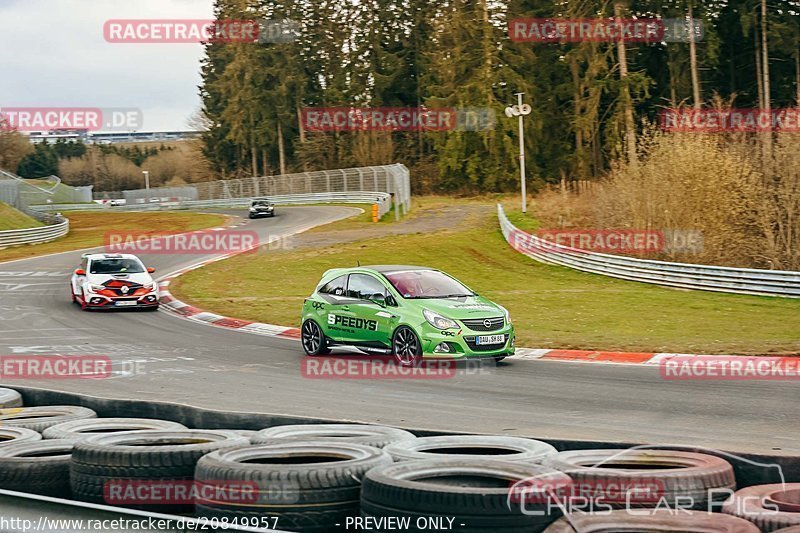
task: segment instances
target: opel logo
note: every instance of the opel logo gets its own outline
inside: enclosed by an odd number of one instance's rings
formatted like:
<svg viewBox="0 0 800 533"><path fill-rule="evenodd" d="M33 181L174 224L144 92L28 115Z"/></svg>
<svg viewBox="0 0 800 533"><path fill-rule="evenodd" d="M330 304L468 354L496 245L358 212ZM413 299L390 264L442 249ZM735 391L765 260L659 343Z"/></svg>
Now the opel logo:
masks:
<svg viewBox="0 0 800 533"><path fill-rule="evenodd" d="M488 330L492 325L492 324L491 320L487 319L486 318L483 322L483 324Z"/></svg>

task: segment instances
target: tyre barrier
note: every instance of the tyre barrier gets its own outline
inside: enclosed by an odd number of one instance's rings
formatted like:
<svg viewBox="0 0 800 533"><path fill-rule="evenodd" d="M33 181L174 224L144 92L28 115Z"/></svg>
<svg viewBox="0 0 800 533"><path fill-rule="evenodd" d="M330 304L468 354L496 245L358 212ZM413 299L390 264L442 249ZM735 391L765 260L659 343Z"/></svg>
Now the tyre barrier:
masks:
<svg viewBox="0 0 800 533"><path fill-rule="evenodd" d="M380 448L345 442L320 440L316 441L295 441L278 444L262 445L212 452L198 460L195 478L199 484L249 482L256 484L256 497L249 502L232 505L225 502L199 499L197 503L198 516L209 519L228 520L235 523L253 523L263 517L275 517L280 528L305 533L316 533L341 531L346 520L358 514L362 477L374 468L392 464L391 457Z"/></svg>
<svg viewBox="0 0 800 533"><path fill-rule="evenodd" d="M714 455L651 449L584 449L547 455L539 465L518 460L534 442L543 453L549 444L534 440L486 436L417 437L406 431L383 426L327 423L290 425L295 419L273 415L218 414L199 416L192 411L175 413L153 408L132 410L84 402L84 396L52 398L54 404L80 403L98 408L98 412L120 418L133 411L142 419L122 418L126 423L177 424L159 419L163 417L195 425L255 427L270 425L268 430L157 430L114 426L119 420L98 418L91 409L68 405L0 409L0 489L63 497L76 487L75 499L115 506L121 516L127 512L190 513L194 510L203 517L250 519L249 524L283 513L278 529L311 533L342 530L342 520L379 519L409 520L413 532L418 520L435 527L453 518L454 530L498 533L575 531L629 531L746 532L755 530L800 533L800 483L754 485L738 491L724 503L724 514L694 511L653 509L650 501L631 503L645 514L611 512L601 517L577 510L561 518L558 506L549 508L549 515L536 517L521 511L535 509L543 500L515 499L518 481L524 491L529 477L545 478L548 484L564 482L571 489L580 484L621 486L644 479L656 479L668 498L691 497L717 511L717 498L707 501L708 490L715 488L722 494L736 487L729 463ZM167 498L149 503L106 501L107 482L168 484L179 482L213 484L219 480L254 485L256 497L239 506L218 497L218 493L195 492L196 498L173 505ZM381 459L371 468L351 469L349 478L336 469L353 460L329 454L331 448L368 448ZM743 486L764 482L765 474L746 469L732 458ZM45 439L33 427L51 436L66 428L77 436L92 433L76 442ZM799 481L796 457L777 458L790 481ZM372 522L371 531L398 531L391 523ZM29 403L45 403L32 390L23 389ZM349 439L367 439L384 449L351 443ZM259 439L266 433L267 444L249 445L249 436ZM525 441L522 454L510 441Z"/></svg>
<svg viewBox="0 0 800 533"><path fill-rule="evenodd" d="M31 442L41 440L42 438L41 434L33 430L22 428L4 427L0 427L0 447L4 447L13 444L24 442Z"/></svg>
<svg viewBox="0 0 800 533"><path fill-rule="evenodd" d="M49 496L70 497L70 483L69 470L71 453L73 449L73 441L53 439L49 440L27 441L19 442L0 447L0 488L5 489Z"/></svg>
<svg viewBox="0 0 800 533"><path fill-rule="evenodd" d="M397 461L421 460L443 458L480 459L493 459L518 462L540 463L546 458L557 454L556 448L549 444L541 441L516 437L472 435L463 436L446 436L424 437L390 444L384 449Z"/></svg>
<svg viewBox="0 0 800 533"><path fill-rule="evenodd" d="M699 512L690 514L662 509L646 515L634 515L626 511L619 510L601 514L578 514L565 518L561 518L546 529L544 533L616 533L622 531L636 532L641 531L675 532L680 533L759 533L759 528L747 521L737 517Z"/></svg>
<svg viewBox="0 0 800 533"><path fill-rule="evenodd" d="M4 388L0 388L0 409L5 408L21 407L23 404L21 395L16 391L12 389Z"/></svg>
<svg viewBox="0 0 800 533"><path fill-rule="evenodd" d="M569 476L549 468L538 465L483 459L444 459L400 462L370 470L364 479L361 495L361 516L380 524L383 517L387 522L370 531L384 533L398 530L390 527L388 520L403 523L402 531L420 532L430 530L433 524L443 524L462 533L484 533L488 532L527 533L539 531L561 516L558 512L545 513L545 506L528 503L524 507L509 503L509 489L515 484L534 478L546 477L555 483L569 483Z"/></svg>
<svg viewBox="0 0 800 533"><path fill-rule="evenodd" d="M162 512L186 513L194 510L193 502L185 498L176 497L163 501L155 501L154 497L140 495L139 489L161 484L176 487L183 482L193 483L196 462L204 455L218 449L249 445L247 438L229 431L205 430L181 430L163 431L147 430L94 435L76 442L70 465L70 481L73 494L77 500Z"/></svg>
<svg viewBox="0 0 800 533"><path fill-rule="evenodd" d="M744 518L752 522L764 532L770 532L793 526L800 526L800 483L756 485L738 490L724 505L722 511L728 514Z"/></svg>
<svg viewBox="0 0 800 533"><path fill-rule="evenodd" d="M574 485L578 490L589 489L595 493L614 490L620 499L608 498L612 504L651 507L666 504L680 508L687 501L693 502L692 508L707 509L710 504L720 504L736 486L735 478L732 465L721 457L692 452L651 449L588 449L562 452L545 459L542 464L566 473L573 479Z"/></svg>
<svg viewBox="0 0 800 533"><path fill-rule="evenodd" d="M162 430L183 430L188 429L183 425L176 422L155 419L135 418L96 418L94 419L84 419L65 422L49 427L42 432L42 436L46 439L58 439L76 441L98 433L111 433L129 431Z"/></svg>
<svg viewBox="0 0 800 533"><path fill-rule="evenodd" d="M272 427L260 431L250 440L254 444L268 444L277 443L285 439L300 440L304 441L318 439L331 440L359 444L381 448L395 442L416 439L415 435L407 431L387 426L359 424L303 424L301 425L288 425Z"/></svg>
<svg viewBox="0 0 800 533"><path fill-rule="evenodd" d="M53 406L8 408L0 410L0 425L5 426L29 429L40 432L54 425L69 421L96 418L96 412L85 407L64 405L55 405Z"/></svg>

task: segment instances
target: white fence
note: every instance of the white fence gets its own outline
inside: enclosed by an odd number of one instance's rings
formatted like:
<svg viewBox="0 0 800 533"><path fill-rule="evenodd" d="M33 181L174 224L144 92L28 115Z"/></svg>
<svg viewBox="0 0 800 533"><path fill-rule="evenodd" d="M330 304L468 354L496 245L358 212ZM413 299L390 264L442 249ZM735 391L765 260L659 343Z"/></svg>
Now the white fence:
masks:
<svg viewBox="0 0 800 533"><path fill-rule="evenodd" d="M267 197L274 201L280 198L325 198L325 194L344 202L348 198L366 199L370 203L368 196L382 193L389 194L394 203L396 219L408 213L411 207L410 178L408 168L401 164L380 166L338 169L270 176L204 182L182 187L180 191L174 188L164 188L140 189L123 192L128 207L144 207L155 199L172 206L192 206L213 205L222 207L243 204L237 203L200 204L195 202L210 201L226 202L237 200L245 200L257 197ZM388 211L381 203L381 215ZM61 207L65 211L73 206ZM281 203L304 203L293 201ZM189 188L193 194L186 194Z"/></svg>
<svg viewBox="0 0 800 533"><path fill-rule="evenodd" d="M658 261L591 252L556 244L527 233L515 227L506 217L502 207L498 203L498 216L502 232L506 240L515 250L541 262L564 266L587 272L628 280L690 289L773 296L800 297L800 272L736 268Z"/></svg>
<svg viewBox="0 0 800 533"><path fill-rule="evenodd" d="M64 219L56 224L51 225L25 229L0 231L0 248L25 244L34 244L46 242L65 236L69 230L69 221Z"/></svg>

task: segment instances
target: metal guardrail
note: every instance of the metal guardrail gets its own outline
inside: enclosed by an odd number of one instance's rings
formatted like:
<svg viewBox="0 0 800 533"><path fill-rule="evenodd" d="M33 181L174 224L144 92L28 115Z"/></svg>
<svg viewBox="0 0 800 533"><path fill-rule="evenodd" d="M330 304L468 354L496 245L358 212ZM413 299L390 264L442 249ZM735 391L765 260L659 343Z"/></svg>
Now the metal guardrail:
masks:
<svg viewBox="0 0 800 533"><path fill-rule="evenodd" d="M108 203L104 204L44 204L30 207L40 211L103 211L107 210L128 211L149 211L212 208L244 208L250 204L253 198L231 198L227 199L203 200L195 200L168 202L156 202L118 206L112 206ZM378 215L382 216L389 212L392 206L392 195L385 192L363 191L351 191L349 192L333 192L272 196L268 196L269 200L277 205L333 203L378 204Z"/></svg>
<svg viewBox="0 0 800 533"><path fill-rule="evenodd" d="M793 297L800 297L800 272L738 268L648 260L593 252L556 244L525 232L515 227L507 218L502 207L498 203L498 216L502 233L512 248L527 256L544 263L564 266L583 271L628 280L691 289L744 294Z"/></svg>
<svg viewBox="0 0 800 533"><path fill-rule="evenodd" d="M65 236L69 230L69 221L63 218L61 221L51 225L24 229L0 231L0 248L26 244L36 244L50 241Z"/></svg>

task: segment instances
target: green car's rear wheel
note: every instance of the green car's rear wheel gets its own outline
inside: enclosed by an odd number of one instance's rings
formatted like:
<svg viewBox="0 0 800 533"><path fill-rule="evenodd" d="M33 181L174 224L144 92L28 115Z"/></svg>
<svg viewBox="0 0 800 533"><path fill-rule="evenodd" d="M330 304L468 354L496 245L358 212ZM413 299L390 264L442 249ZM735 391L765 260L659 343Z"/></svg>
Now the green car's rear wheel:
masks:
<svg viewBox="0 0 800 533"><path fill-rule="evenodd" d="M330 353L330 349L328 349L325 337L319 325L314 320L307 320L302 324L301 335L301 340L303 348L306 354L310 356L325 355Z"/></svg>
<svg viewBox="0 0 800 533"><path fill-rule="evenodd" d="M412 329L406 326L401 326L394 332L392 343L393 353L396 360L399 365L407 367L411 367L418 366L422 360L422 348L418 337Z"/></svg>

